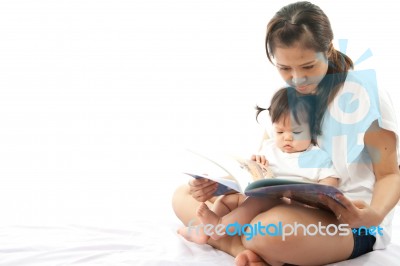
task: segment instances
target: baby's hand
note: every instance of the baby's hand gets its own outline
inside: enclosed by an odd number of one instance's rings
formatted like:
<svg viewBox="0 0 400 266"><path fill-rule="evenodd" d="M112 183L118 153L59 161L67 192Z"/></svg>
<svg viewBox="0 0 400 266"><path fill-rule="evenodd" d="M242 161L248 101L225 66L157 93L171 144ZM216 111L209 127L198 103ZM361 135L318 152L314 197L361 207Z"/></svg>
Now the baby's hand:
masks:
<svg viewBox="0 0 400 266"><path fill-rule="evenodd" d="M270 164L269 163L265 156L263 155L252 155L251 158L251 160L256 162L266 167Z"/></svg>
<svg viewBox="0 0 400 266"><path fill-rule="evenodd" d="M261 168L263 178L271 178L274 176L272 171L269 167L269 163L265 156L263 155L252 155L251 158L251 160L257 162Z"/></svg>

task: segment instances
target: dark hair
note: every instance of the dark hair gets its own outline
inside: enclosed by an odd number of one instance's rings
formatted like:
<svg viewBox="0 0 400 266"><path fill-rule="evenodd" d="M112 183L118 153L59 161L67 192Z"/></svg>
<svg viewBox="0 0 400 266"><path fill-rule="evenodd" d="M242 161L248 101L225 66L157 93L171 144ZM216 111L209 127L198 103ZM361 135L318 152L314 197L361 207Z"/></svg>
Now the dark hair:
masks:
<svg viewBox="0 0 400 266"><path fill-rule="evenodd" d="M349 57L334 48L332 42L334 35L329 20L325 13L317 6L309 2L304 1L290 4L280 9L270 21L267 26L266 43L266 53L271 64L276 46L289 47L297 43L308 49L311 49L317 52L322 52L326 54L328 61L328 70L325 76L319 84L317 92L317 104L315 116L316 120L315 131L317 135L321 134L321 126L323 117L328 106L331 102L347 77L347 72L353 68L353 62Z"/></svg>
<svg viewBox="0 0 400 266"><path fill-rule="evenodd" d="M308 122L311 134L311 139L313 144L316 144L315 137L316 137L315 130L315 112L316 102L315 104L316 96L314 95L299 95L294 88L290 87L279 89L272 97L270 105L267 109L256 106L257 113L256 114L256 120L259 114L263 111L268 110L271 118L272 123L279 121L283 116L291 115L298 124L300 124L299 115Z"/></svg>

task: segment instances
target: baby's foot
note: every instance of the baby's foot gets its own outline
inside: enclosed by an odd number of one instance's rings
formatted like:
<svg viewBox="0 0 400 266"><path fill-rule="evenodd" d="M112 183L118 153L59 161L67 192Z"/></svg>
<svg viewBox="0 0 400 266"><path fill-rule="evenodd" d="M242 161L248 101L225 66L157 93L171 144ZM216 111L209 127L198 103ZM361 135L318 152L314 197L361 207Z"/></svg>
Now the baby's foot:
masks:
<svg viewBox="0 0 400 266"><path fill-rule="evenodd" d="M197 225L195 226L183 227L178 229L177 233L183 236L186 240L199 244L206 244L209 238L209 236L208 235L204 233L204 227L201 225Z"/></svg>
<svg viewBox="0 0 400 266"><path fill-rule="evenodd" d="M212 211L211 211L205 203L203 203L198 207L197 211L197 215L200 220L204 225L209 224L211 224L215 226L220 222L220 217L217 215Z"/></svg>
<svg viewBox="0 0 400 266"><path fill-rule="evenodd" d="M252 251L250 250L244 250L236 256L235 261L235 265L238 266L245 266L249 265L256 266L266 266L270 264L265 263L265 262L262 258Z"/></svg>
<svg viewBox="0 0 400 266"><path fill-rule="evenodd" d="M210 224L214 226L213 228L215 228L221 222L221 218L208 208L208 206L204 203L203 203L198 207L197 211L197 215L200 220L204 226L205 225ZM214 232L209 236L215 240L219 239L223 235L216 234L216 232Z"/></svg>

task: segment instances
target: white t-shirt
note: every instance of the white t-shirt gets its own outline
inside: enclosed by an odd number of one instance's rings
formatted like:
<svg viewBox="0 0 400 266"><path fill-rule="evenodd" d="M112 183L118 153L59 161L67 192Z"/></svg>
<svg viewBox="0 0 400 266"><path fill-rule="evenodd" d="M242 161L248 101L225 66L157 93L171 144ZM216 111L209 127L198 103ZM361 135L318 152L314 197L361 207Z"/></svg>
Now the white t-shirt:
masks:
<svg viewBox="0 0 400 266"><path fill-rule="evenodd" d="M394 109L391 101L387 93L382 90L378 90L374 70L365 70L363 71L355 71L349 72L344 85L338 93L325 114L322 126L322 134L318 139L318 145L326 152L331 155L333 164L341 179L339 188L348 197L353 200L358 199L363 200L370 204L372 197L373 188L375 183L375 177L369 155L364 145L364 136L371 123L377 120L380 127L392 131L396 133L397 143L397 150L399 153L398 144L398 135L397 122ZM377 234L374 249L383 249L390 242L391 234L391 222L394 211L393 209L385 218L381 225L383 229L383 237Z"/></svg>
<svg viewBox="0 0 400 266"><path fill-rule="evenodd" d="M306 151L293 153L285 153L278 148L273 139L270 139L265 142L261 151L261 154L265 155L269 163L269 166L275 177L283 178L293 180L318 182L318 181L328 177L339 177L337 173L332 166L331 158L328 154L320 150L317 146L311 145Z"/></svg>

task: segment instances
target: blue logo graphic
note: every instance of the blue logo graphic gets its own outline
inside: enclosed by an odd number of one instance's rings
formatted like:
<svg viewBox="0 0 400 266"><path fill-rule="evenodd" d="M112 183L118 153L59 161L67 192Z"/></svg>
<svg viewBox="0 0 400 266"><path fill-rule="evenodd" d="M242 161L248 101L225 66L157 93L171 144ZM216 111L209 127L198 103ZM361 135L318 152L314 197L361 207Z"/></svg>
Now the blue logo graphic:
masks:
<svg viewBox="0 0 400 266"><path fill-rule="evenodd" d="M356 235L370 235L374 236L378 235L382 236L383 234L383 228L380 226L373 226L369 227L361 226L362 227L352 229L352 233Z"/></svg>
<svg viewBox="0 0 400 266"><path fill-rule="evenodd" d="M342 158L344 163L370 163L369 157L363 154L364 145L363 138L365 133L371 125L376 119L380 125L381 121L378 90L375 70L367 69L368 70L349 71L345 83L335 97L328 107L323 118L322 127L322 135L318 137L319 146L332 158ZM299 165L304 168L315 167L322 168L318 161L309 162L302 154L299 159ZM364 61L372 56L371 50L367 49L358 60L356 60L355 65ZM340 51L345 54L347 47L347 40L339 40ZM324 156L320 151L316 150L310 152L320 152L313 158L319 158ZM325 78L329 79L341 74L327 74ZM374 160L379 158L379 156L374 156Z"/></svg>

